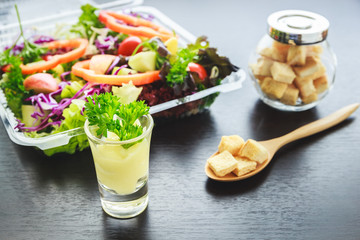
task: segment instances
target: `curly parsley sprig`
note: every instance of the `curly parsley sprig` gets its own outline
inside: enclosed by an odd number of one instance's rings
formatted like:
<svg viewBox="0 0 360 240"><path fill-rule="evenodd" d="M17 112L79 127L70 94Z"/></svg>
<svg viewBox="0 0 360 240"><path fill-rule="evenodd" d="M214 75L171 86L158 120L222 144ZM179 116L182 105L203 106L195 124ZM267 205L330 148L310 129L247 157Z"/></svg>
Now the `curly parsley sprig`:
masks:
<svg viewBox="0 0 360 240"><path fill-rule="evenodd" d="M120 104L120 98L117 96L107 92L103 94L98 95L94 94L92 98L90 97L87 98L88 101L85 105L85 113L89 121L89 125L96 125L98 128L96 132L97 135L107 137L107 131L113 132L118 136L120 141L130 140L139 136L143 133L143 128L135 123L140 117L149 113L149 107L142 101L138 101L127 104Z"/></svg>

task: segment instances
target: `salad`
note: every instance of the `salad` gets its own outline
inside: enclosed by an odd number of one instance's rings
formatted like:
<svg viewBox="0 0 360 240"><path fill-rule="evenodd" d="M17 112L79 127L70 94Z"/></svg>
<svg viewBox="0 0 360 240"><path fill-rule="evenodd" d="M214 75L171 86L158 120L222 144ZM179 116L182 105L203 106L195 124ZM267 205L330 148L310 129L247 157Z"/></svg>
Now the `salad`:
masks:
<svg viewBox="0 0 360 240"><path fill-rule="evenodd" d="M0 87L7 101L7 106L14 114L18 122L16 129L32 139L47 136L84 126L85 119L84 106L89 96L110 93L119 97L121 101L129 103L136 100L144 101L149 107L193 94L220 84L224 78L239 69L230 62L228 58L218 55L216 48L210 47L206 37L199 37L196 41L185 46L180 46L176 32L156 24L153 16L125 10L121 12L101 10L88 4L81 6L82 12L77 22L66 29L57 29L53 35L36 35L26 36L22 27L19 13L17 10L20 36L0 53ZM45 150L45 154L50 156L59 152L73 153L88 147L87 137L82 134L73 137L67 145ZM154 114L156 116L178 117L197 106L203 107L212 103L217 94L213 94L205 98L177 107L176 111L165 111Z"/></svg>

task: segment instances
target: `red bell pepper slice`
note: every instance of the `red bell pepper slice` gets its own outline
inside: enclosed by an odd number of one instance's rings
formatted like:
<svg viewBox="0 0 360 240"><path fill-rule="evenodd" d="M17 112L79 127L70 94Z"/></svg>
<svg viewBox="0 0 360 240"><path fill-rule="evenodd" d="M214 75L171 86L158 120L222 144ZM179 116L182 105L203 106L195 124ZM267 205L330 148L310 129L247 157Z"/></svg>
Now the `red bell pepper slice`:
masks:
<svg viewBox="0 0 360 240"><path fill-rule="evenodd" d="M162 40L165 41L175 35L173 33L158 25L150 21L125 14L102 10L99 14L99 20L104 23L106 27L116 32L137 36L150 38L154 37L158 37Z"/></svg>
<svg viewBox="0 0 360 240"><path fill-rule="evenodd" d="M72 73L77 76L82 78L87 81L95 83L106 84L117 85L121 85L124 83L129 83L131 80L134 85L141 85L148 84L160 79L159 75L160 71L159 70L127 75L109 75L97 74L92 70L89 69L90 60L86 60L75 63L72 67Z"/></svg>
<svg viewBox="0 0 360 240"><path fill-rule="evenodd" d="M43 44L43 46L51 50L52 49L62 48L67 47L74 48L73 50L66 53L65 54L55 55L47 61L42 61L30 63L25 65L23 64L20 65L23 74L31 74L44 71L51 69L55 67L59 64L66 63L78 59L84 55L86 51L88 44L88 40L79 38L80 39L60 40L54 41Z"/></svg>

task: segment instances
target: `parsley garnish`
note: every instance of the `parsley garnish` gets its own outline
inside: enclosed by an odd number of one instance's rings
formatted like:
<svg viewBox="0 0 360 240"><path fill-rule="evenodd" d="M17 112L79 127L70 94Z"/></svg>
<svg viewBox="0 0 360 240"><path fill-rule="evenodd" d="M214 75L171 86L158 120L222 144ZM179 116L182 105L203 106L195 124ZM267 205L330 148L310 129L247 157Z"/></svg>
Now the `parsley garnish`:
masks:
<svg viewBox="0 0 360 240"><path fill-rule="evenodd" d="M172 87L175 85L179 85L183 84L188 74L187 71L187 67L190 62L198 62L199 60L199 56L198 54L200 49L204 49L208 48L209 44L206 37L202 36L198 38L194 44L188 44L187 48L182 48L182 49L178 51L176 61L172 64L168 74L166 76L166 80L168 85Z"/></svg>
<svg viewBox="0 0 360 240"><path fill-rule="evenodd" d="M190 62L194 61L197 55L197 51L191 51L187 48L183 48L178 52L176 61L171 67L169 72L166 77L168 85L170 86L174 86L174 84L179 84L179 85L183 83L187 75L187 67Z"/></svg>
<svg viewBox="0 0 360 240"><path fill-rule="evenodd" d="M142 101L138 101L132 102L128 104L120 104L120 98L117 96L107 92L103 94L97 95L98 94L93 95L93 98L89 97L87 99L88 101L85 105L85 113L89 121L89 125L96 125L98 128L96 133L99 137L102 136L107 137L107 131L113 132L118 136L120 141L130 140L139 136L143 133L143 128L135 123L140 117L149 113L149 107Z"/></svg>
<svg viewBox="0 0 360 240"><path fill-rule="evenodd" d="M21 118L22 114L21 108L23 100L28 96L29 92L25 90L23 83L23 78L22 71L20 67L21 61L20 57L11 55L9 53L7 49L1 57L0 63L3 61L11 65L9 71L2 76L3 78L0 84L0 86L4 91L5 96L7 100L8 107L12 110L16 117Z"/></svg>

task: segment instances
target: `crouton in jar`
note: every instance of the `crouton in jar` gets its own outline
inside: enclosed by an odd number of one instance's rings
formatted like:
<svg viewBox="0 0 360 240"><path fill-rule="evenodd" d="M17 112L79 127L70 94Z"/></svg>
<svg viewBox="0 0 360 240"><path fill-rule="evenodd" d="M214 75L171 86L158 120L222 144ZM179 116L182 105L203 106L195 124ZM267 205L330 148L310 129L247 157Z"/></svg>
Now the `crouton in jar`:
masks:
<svg viewBox="0 0 360 240"><path fill-rule="evenodd" d="M262 37L257 46L255 51L251 54L249 61L249 72L255 87L260 96L261 100L268 105L277 109L287 111L303 111L316 106L329 92L333 86L335 77L336 63L336 57L331 49L327 39L328 30L330 24L326 18L318 14L312 12L297 10L284 10L272 14L267 18L268 28L267 33Z"/></svg>

